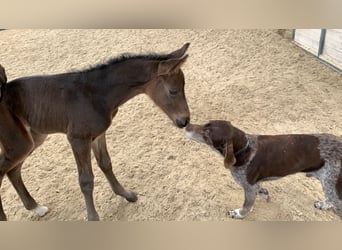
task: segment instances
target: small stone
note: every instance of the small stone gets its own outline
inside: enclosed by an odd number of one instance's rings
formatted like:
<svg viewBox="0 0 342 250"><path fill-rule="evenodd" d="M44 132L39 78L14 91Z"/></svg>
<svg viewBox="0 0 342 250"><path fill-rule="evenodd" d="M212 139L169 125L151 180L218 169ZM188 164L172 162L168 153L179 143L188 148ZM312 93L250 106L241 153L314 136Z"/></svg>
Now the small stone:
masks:
<svg viewBox="0 0 342 250"><path fill-rule="evenodd" d="M175 156L171 155L169 156L168 156L167 160L175 160L177 158Z"/></svg>

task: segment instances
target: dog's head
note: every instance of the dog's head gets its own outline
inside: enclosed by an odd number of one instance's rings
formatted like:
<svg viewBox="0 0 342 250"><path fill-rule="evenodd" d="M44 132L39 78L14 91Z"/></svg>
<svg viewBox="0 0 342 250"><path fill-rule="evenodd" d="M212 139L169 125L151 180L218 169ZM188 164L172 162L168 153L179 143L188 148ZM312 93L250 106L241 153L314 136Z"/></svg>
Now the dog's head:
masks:
<svg viewBox="0 0 342 250"><path fill-rule="evenodd" d="M226 168L230 168L232 166L236 163L236 159L234 155L233 146L233 127L230 122L222 120L213 120L203 125L199 125L189 124L186 128L186 136L191 139L192 139L201 143L205 143L213 149L221 154L224 158L224 164Z"/></svg>

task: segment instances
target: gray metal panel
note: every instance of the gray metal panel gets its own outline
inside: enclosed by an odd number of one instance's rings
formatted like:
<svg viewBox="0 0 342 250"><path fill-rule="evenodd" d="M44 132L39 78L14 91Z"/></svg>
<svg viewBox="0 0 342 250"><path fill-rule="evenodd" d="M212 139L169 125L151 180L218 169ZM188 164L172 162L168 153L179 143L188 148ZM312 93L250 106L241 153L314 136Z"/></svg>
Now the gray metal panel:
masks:
<svg viewBox="0 0 342 250"><path fill-rule="evenodd" d="M319 48L321 33L321 29L296 29L294 40L297 44L310 52L318 56Z"/></svg>
<svg viewBox="0 0 342 250"><path fill-rule="evenodd" d="M341 69L342 69L342 29L327 29L326 34L323 51L322 52L321 58Z"/></svg>
<svg viewBox="0 0 342 250"><path fill-rule="evenodd" d="M339 72L342 72L342 29L295 29L292 34L293 42L307 51L313 54L322 62L328 66L331 67Z"/></svg>

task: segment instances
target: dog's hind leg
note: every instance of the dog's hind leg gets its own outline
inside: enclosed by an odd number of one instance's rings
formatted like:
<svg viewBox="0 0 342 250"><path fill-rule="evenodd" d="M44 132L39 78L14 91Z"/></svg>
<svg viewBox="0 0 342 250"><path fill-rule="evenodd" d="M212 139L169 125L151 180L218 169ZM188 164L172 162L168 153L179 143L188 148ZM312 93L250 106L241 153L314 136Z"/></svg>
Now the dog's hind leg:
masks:
<svg viewBox="0 0 342 250"><path fill-rule="evenodd" d="M338 164L326 165L327 169L324 174L318 175L318 178L321 182L323 191L325 195L326 199L327 200L315 202L314 205L317 208L323 210L333 209L342 220L342 163Z"/></svg>
<svg viewBox="0 0 342 250"><path fill-rule="evenodd" d="M265 200L266 202L270 202L270 196L268 190L259 186L257 187L259 187L258 194L262 196Z"/></svg>
<svg viewBox="0 0 342 250"><path fill-rule="evenodd" d="M325 201L318 201L314 203L314 207L321 210L328 210L334 208L334 207L333 203L328 200L323 200Z"/></svg>
<svg viewBox="0 0 342 250"><path fill-rule="evenodd" d="M240 219L244 218L252 209L258 192L259 191L259 187L256 183L255 185L249 185L243 186L245 194L245 198L244 203L242 208L237 209L229 211L228 214L231 218Z"/></svg>
<svg viewBox="0 0 342 250"><path fill-rule="evenodd" d="M126 191L119 182L116 178L113 172L112 167L111 160L107 150L106 142L105 133L95 139L92 143L92 148L99 167L105 175L110 184L112 189L114 193L123 197L129 202L133 202L137 201L137 197L135 193L134 192Z"/></svg>
<svg viewBox="0 0 342 250"><path fill-rule="evenodd" d="M340 164L339 175L335 186L337 195L337 198L335 206L335 211L337 214L341 219L342 221L342 160L341 158Z"/></svg>

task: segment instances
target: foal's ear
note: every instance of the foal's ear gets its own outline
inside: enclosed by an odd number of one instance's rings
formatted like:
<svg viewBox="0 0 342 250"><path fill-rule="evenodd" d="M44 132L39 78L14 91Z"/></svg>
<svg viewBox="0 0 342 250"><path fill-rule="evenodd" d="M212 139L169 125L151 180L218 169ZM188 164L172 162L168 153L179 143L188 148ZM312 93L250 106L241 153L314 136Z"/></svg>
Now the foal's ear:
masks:
<svg viewBox="0 0 342 250"><path fill-rule="evenodd" d="M228 141L226 144L225 152L224 165L227 169L231 168L236 162L236 157L235 159L233 145L232 141Z"/></svg>
<svg viewBox="0 0 342 250"><path fill-rule="evenodd" d="M182 46L183 47L175 51L170 53L169 56L170 54L170 58L179 58L183 57L185 53L190 45L190 43L186 43L186 44Z"/></svg>
<svg viewBox="0 0 342 250"><path fill-rule="evenodd" d="M177 71L183 64L186 60L188 56L189 55L185 55L183 58L179 59L171 59L159 62L158 66L158 70L157 72L158 76L162 75L166 75Z"/></svg>

